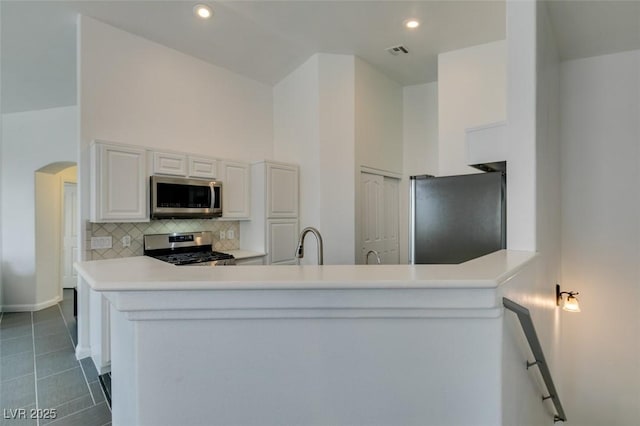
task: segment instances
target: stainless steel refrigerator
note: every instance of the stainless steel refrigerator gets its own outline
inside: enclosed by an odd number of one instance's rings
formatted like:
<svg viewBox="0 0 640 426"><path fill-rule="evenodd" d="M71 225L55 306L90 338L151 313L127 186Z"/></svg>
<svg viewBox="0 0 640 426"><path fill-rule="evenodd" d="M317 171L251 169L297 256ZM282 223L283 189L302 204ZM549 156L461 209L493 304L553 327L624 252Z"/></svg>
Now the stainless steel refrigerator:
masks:
<svg viewBox="0 0 640 426"><path fill-rule="evenodd" d="M409 261L413 264L457 264L506 248L506 176L504 172L495 172L455 176L435 177L426 175L410 177L410 238Z"/></svg>

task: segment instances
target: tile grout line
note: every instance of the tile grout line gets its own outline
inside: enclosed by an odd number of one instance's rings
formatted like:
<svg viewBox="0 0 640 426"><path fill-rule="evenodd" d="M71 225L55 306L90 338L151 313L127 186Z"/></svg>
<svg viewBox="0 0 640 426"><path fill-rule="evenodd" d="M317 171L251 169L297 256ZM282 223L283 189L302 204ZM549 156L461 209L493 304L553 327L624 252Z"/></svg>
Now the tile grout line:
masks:
<svg viewBox="0 0 640 426"><path fill-rule="evenodd" d="M51 421L46 424L51 423L60 419L67 417L87 408L91 408L91 406L89 407L85 407L80 410L69 413L61 417L57 417ZM82 396L78 397L68 401L56 407L57 408L58 408L67 404L70 404L79 400L86 397L86 394Z"/></svg>
<svg viewBox="0 0 640 426"><path fill-rule="evenodd" d="M97 406L103 403L107 406L106 401L89 407L86 407L82 409L75 412L71 413L59 418L57 418L52 422L48 424L56 425L54 424L58 422L58 421L66 418L76 414L81 413Z"/></svg>
<svg viewBox="0 0 640 426"><path fill-rule="evenodd" d="M57 349L50 351L36 354L37 357L39 357L52 354L58 352L66 351L68 349L66 348L60 348L58 349ZM75 353L75 347L72 345L73 352Z"/></svg>
<svg viewBox="0 0 640 426"><path fill-rule="evenodd" d="M29 373L9 379L1 381L0 383L3 384L4 384L11 381L21 379L27 376L32 374L33 373Z"/></svg>
<svg viewBox="0 0 640 426"><path fill-rule="evenodd" d="M59 420L64 419L81 411L94 407L95 406L89 406L73 412L66 414L65 415L61 417L57 417L51 421L45 424L49 424ZM72 403L81 399L85 397L87 395L84 395L66 402L61 405Z"/></svg>
<svg viewBox="0 0 640 426"><path fill-rule="evenodd" d="M79 368L77 365L76 367L72 367L67 369L56 372L43 377L40 377L39 380L43 380L54 376L68 372L77 368Z"/></svg>
<svg viewBox="0 0 640 426"><path fill-rule="evenodd" d="M82 362L76 358L77 363L78 362L86 384L94 406L96 405L96 401L88 381ZM70 340L73 348L75 349L74 343L65 317L59 302L57 305L61 316L62 316L63 321L67 330L67 333Z"/></svg>
<svg viewBox="0 0 640 426"><path fill-rule="evenodd" d="M37 379L38 381L37 372L36 358L35 351L36 353L35 344L35 332L34 319L33 317L34 315L32 310L31 315L32 337L33 351L34 383L35 397L35 401L36 412L37 414L39 407L38 394L38 390ZM39 426L40 424L40 419L36 415L36 425Z"/></svg>

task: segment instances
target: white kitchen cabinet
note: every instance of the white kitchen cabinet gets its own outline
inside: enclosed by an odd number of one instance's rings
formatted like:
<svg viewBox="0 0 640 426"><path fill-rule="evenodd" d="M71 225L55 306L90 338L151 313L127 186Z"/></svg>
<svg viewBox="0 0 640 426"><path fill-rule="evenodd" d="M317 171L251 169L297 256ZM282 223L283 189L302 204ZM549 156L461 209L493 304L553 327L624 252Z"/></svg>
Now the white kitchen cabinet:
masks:
<svg viewBox="0 0 640 426"><path fill-rule="evenodd" d="M211 158L194 156L188 155L188 175L195 178L216 179L218 176L217 165L218 167L218 160Z"/></svg>
<svg viewBox="0 0 640 426"><path fill-rule="evenodd" d="M218 160L213 158L191 155L184 153L174 152L150 151L150 168L151 174L157 174L197 178L210 179L214 179L218 177Z"/></svg>
<svg viewBox="0 0 640 426"><path fill-rule="evenodd" d="M153 151L152 154L152 167L151 165L152 174L159 174L179 176L187 176L187 154Z"/></svg>
<svg viewBox="0 0 640 426"><path fill-rule="evenodd" d="M268 249L267 260L269 264L297 264L297 260L295 256L296 252L298 236L298 219L271 219L267 221L267 245Z"/></svg>
<svg viewBox="0 0 640 426"><path fill-rule="evenodd" d="M90 222L144 222L149 221L148 208L148 175L146 165L146 150L142 148L96 141L91 145L90 152L91 171L90 204Z"/></svg>
<svg viewBox="0 0 640 426"><path fill-rule="evenodd" d="M221 174L219 179L223 184L223 218L244 219L248 219L251 214L251 173L250 164L231 161L221 161Z"/></svg>
<svg viewBox="0 0 640 426"><path fill-rule="evenodd" d="M251 220L240 224L240 246L247 250L268 253L265 260L266 264L296 264L295 251L297 245L299 224L298 219L298 183L299 175L297 165L264 161L252 165L251 172L252 187L251 210Z"/></svg>
<svg viewBox="0 0 640 426"><path fill-rule="evenodd" d="M90 294L90 315L89 326L91 350L90 355L99 374L104 374L110 371L111 367L111 341L110 318L110 304L108 300L102 293L91 290L89 290Z"/></svg>
<svg viewBox="0 0 640 426"><path fill-rule="evenodd" d="M267 218L290 218L298 216L298 167L279 163L266 163L267 212Z"/></svg>

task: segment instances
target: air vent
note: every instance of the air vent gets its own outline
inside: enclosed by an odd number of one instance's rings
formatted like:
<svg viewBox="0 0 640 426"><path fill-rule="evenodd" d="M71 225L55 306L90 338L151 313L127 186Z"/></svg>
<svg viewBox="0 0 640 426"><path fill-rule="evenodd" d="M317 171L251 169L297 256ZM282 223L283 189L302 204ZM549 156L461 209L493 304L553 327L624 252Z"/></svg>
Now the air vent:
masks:
<svg viewBox="0 0 640 426"><path fill-rule="evenodd" d="M401 45L390 47L384 50L388 51L387 52L394 56L408 54L409 52L407 48Z"/></svg>

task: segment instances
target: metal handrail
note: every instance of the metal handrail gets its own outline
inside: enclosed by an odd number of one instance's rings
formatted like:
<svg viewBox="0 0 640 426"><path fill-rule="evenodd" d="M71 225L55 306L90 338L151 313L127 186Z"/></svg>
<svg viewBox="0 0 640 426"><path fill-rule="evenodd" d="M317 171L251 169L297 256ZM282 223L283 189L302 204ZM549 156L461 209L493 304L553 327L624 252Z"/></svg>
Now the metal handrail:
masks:
<svg viewBox="0 0 640 426"><path fill-rule="evenodd" d="M566 422L567 418L558 395L539 340L528 309L518 304L507 298L503 298L503 304L505 308L513 312L517 315L534 357L535 362L527 362L526 367L527 369L533 365L537 365L550 395L541 397L543 401L549 399L553 401L557 413L554 417L554 423L558 421Z"/></svg>

